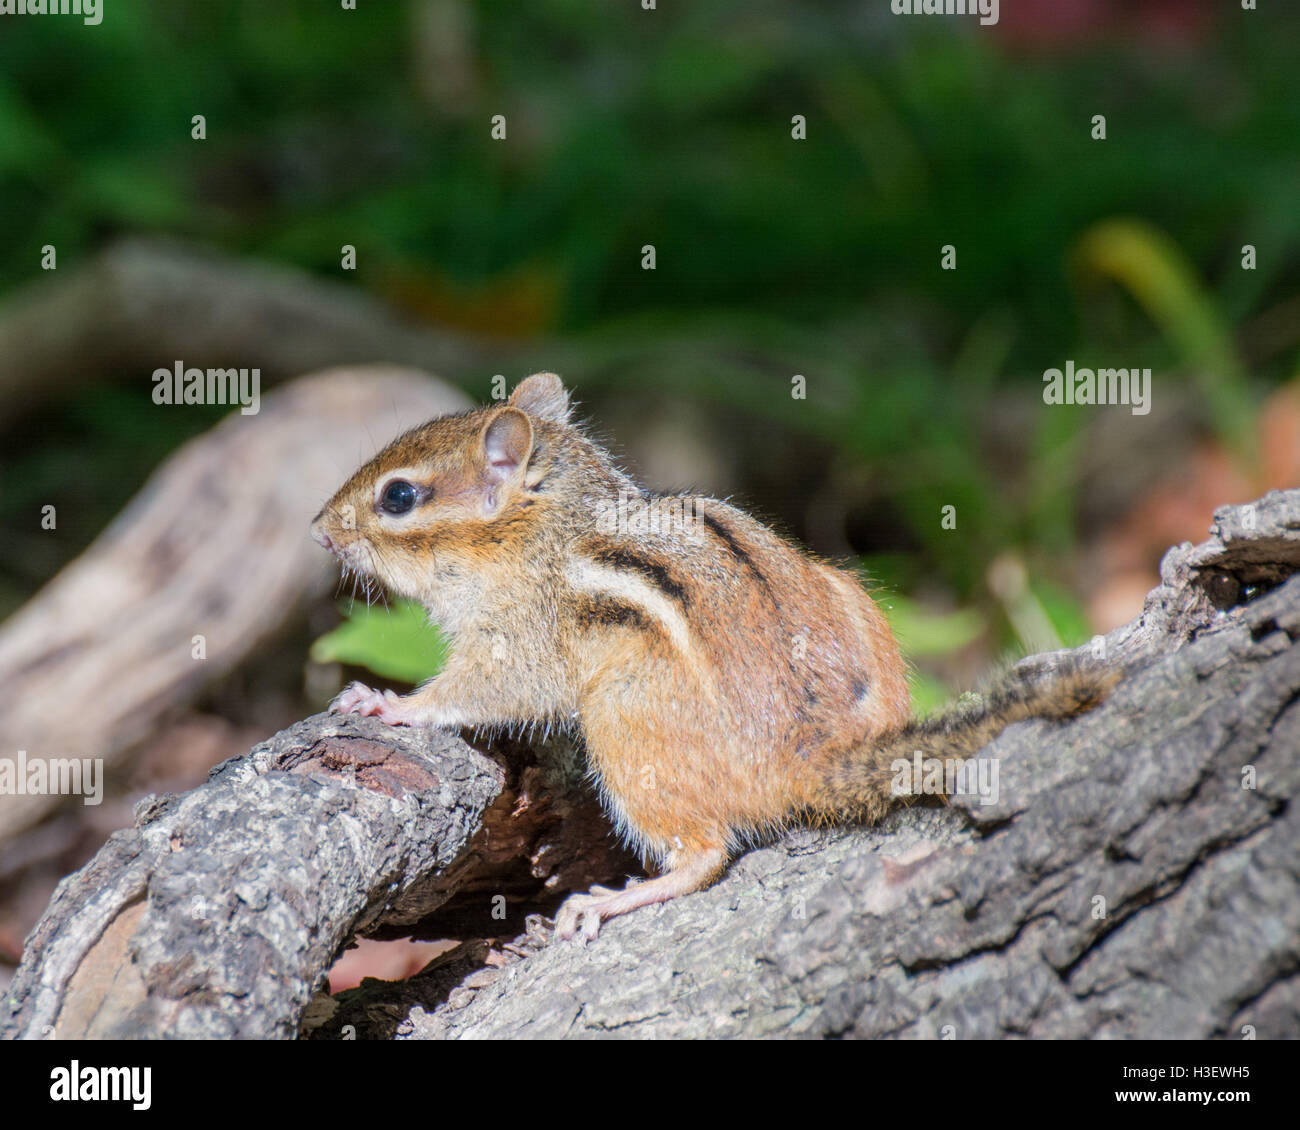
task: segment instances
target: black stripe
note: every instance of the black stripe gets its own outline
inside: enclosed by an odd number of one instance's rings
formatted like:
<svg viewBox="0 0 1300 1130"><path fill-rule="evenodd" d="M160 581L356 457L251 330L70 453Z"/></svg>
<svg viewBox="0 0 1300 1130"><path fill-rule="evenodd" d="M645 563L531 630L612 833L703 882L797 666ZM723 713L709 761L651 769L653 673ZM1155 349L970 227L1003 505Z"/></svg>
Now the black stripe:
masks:
<svg viewBox="0 0 1300 1130"><path fill-rule="evenodd" d="M657 631L659 626L635 605L607 596L582 596L576 604L576 612L584 626L606 626L613 625L629 627L644 631Z"/></svg>
<svg viewBox="0 0 1300 1130"><path fill-rule="evenodd" d="M712 532L723 541L736 559L751 571L767 592L772 596L770 584L751 556L737 540L731 529L711 514L703 514L703 520Z"/></svg>
<svg viewBox="0 0 1300 1130"><path fill-rule="evenodd" d="M607 566L635 571L665 594L684 606L690 605L690 597L686 588L663 563L644 557L631 550L618 546L598 546L592 553L593 560Z"/></svg>

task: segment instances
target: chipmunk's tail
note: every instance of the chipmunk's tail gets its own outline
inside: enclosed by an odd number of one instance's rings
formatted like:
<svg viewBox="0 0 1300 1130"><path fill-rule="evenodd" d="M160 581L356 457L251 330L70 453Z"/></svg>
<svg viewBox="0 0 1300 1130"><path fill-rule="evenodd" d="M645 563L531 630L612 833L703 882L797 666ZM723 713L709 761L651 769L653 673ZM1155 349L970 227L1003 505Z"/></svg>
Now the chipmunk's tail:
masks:
<svg viewBox="0 0 1300 1130"><path fill-rule="evenodd" d="M919 787L909 794L895 790L900 760L913 766L917 752L923 758L968 760L1012 723L1031 718L1063 719L1088 711L1101 702L1121 678L1121 672L1078 664L1044 676L1010 672L992 690L972 701L957 703L934 716L912 722L824 766L812 803L813 815L825 819L853 818L873 822L895 802L908 803L917 798Z"/></svg>

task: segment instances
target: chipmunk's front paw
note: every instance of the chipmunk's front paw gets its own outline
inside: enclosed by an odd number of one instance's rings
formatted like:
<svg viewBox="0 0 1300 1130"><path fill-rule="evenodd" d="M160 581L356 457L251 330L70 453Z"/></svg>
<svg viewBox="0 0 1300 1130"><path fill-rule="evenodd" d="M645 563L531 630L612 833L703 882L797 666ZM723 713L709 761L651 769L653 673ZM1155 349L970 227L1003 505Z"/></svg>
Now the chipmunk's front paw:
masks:
<svg viewBox="0 0 1300 1130"><path fill-rule="evenodd" d="M390 725L413 725L418 721L404 705L400 696L390 690L382 692L368 687L359 682L353 682L330 703L330 713L355 713L367 716L373 716Z"/></svg>

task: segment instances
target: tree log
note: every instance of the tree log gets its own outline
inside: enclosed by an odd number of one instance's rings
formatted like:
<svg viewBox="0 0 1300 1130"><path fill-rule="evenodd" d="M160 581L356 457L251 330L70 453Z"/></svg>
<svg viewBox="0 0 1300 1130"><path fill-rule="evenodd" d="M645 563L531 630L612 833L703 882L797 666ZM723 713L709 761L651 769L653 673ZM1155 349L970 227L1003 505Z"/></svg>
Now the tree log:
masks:
<svg viewBox="0 0 1300 1130"><path fill-rule="evenodd" d="M209 783L179 797L147 798L138 805L136 829L116 834L87 867L62 884L24 951L28 975L15 980L10 999L20 1001L8 1029L27 1036L133 1038L161 1034L186 1038L268 1038L294 1035L300 1014L346 939L383 913L400 916L429 898L429 883L461 856L504 781L496 764L447 734L392 730L380 742L367 737L375 722L324 716L298 725L213 770Z"/></svg>
<svg viewBox="0 0 1300 1130"><path fill-rule="evenodd" d="M898 810L875 828L796 833L742 856L714 888L609 922L592 945L547 944L537 922L511 944L469 942L405 983L372 983L306 1010L325 964L349 934L436 907L457 854L472 850L476 820L485 828L505 771L445 738L351 720L312 719L219 771L209 787L143 810L137 830L117 836L86 869L66 880L28 945L11 990L7 1035L100 1033L444 1037L738 1036L993 1037L1297 1037L1300 1023L1300 747L1300 490L1219 511L1210 541L1171 549L1141 618L1090 645L1092 656L1123 667L1126 678L1102 707L1064 724L1016 724L983 751L1001 771L996 803L955 796L948 807ZM323 725L335 738L368 739L366 759L407 756L439 783L391 771L383 779L409 801L291 775ZM1046 674L1064 653L1024 661Z"/></svg>
<svg viewBox="0 0 1300 1130"><path fill-rule="evenodd" d="M611 840L572 743L556 738L532 750L503 739L478 750L447 732L388 727L374 719L324 714L310 717L213 770L207 783L180 796L147 797L136 806L136 827L114 834L90 864L61 883L47 911L27 941L0 1036L65 1038L266 1038L291 1036L334 1010L323 990L328 969L353 937L462 937L526 929L515 950L544 938L526 910L552 908L564 892L628 874L635 860ZM304 1013L315 992L317 1011Z"/></svg>
<svg viewBox="0 0 1300 1130"><path fill-rule="evenodd" d="M1001 800L992 806L957 797L947 810L899 810L874 829L798 834L741 858L721 883L707 891L609 923L591 948L553 945L524 958L508 953L489 979L420 1006L408 985L399 990L410 1005L397 1033L405 1038L808 1036L1001 1038L1225 1038L1300 1037L1300 772L1300 492L1291 490L1218 511L1211 540L1170 550L1141 617L1090 648L1126 668L1127 678L1101 708L1061 726L1038 721L1013 726L983 752L1001 765ZM352 1012L346 1003L330 1024L366 1024L382 994L375 985ZM1060 654L1028 661L1048 669Z"/></svg>

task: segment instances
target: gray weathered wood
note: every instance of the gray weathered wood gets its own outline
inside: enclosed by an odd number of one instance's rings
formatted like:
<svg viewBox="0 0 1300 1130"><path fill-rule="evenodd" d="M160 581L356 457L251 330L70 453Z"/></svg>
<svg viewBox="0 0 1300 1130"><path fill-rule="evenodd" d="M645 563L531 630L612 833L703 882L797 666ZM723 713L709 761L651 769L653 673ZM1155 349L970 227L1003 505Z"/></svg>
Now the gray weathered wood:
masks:
<svg viewBox="0 0 1300 1130"><path fill-rule="evenodd" d="M70 1038L270 1038L296 1035L304 1008L346 941L382 916L417 918L452 891L435 892L436 882L468 849L504 779L497 764L445 732L387 728L372 719L318 715L214 769L210 782L184 795L142 800L134 829L116 833L88 866L61 882L48 911L29 939L11 989L3 1033L8 1036Z"/></svg>

